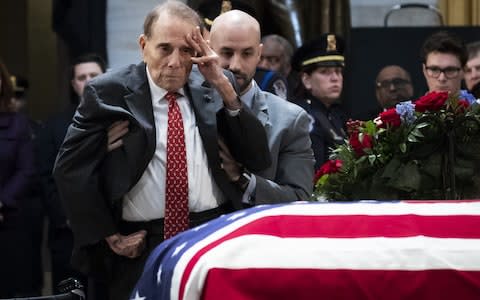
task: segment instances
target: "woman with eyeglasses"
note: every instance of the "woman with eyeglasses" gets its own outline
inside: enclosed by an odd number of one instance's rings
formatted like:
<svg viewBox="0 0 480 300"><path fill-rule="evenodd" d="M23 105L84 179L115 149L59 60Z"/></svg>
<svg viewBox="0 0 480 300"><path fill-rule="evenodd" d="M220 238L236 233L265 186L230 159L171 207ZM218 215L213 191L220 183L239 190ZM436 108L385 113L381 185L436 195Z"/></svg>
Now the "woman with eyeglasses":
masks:
<svg viewBox="0 0 480 300"><path fill-rule="evenodd" d="M421 54L423 62L422 67L425 78L430 92L433 91L448 91L452 93L458 92L461 88L461 83L464 76L463 69L467 61L467 54L464 42L458 36L446 31L440 31L433 34L426 39L421 50Z"/></svg>

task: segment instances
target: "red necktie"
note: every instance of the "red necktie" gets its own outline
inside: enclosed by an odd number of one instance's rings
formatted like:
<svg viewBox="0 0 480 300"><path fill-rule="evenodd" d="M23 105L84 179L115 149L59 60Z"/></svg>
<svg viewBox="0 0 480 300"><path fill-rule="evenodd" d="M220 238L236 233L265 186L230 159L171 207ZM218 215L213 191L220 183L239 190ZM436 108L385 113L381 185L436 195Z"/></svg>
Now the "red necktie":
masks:
<svg viewBox="0 0 480 300"><path fill-rule="evenodd" d="M186 151L184 131L182 116L178 105L176 101L176 93L169 92L165 97L168 102L168 118L167 141L167 156L166 179L165 211L164 226L164 238L167 239L187 229L188 229L188 179L187 170Z"/></svg>

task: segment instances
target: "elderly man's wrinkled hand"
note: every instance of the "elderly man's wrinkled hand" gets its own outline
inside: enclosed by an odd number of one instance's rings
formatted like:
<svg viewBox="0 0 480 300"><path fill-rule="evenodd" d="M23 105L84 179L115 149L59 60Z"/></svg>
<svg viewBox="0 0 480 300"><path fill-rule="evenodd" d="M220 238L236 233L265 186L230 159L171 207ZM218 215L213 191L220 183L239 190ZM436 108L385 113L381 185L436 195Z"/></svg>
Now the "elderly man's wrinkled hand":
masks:
<svg viewBox="0 0 480 300"><path fill-rule="evenodd" d="M223 80L228 80L224 74L220 65L220 59L217 53L211 49L208 43L201 34L199 26L192 33L187 36L187 41L194 49L197 54L197 57L192 57L192 61L198 65L199 70L208 82L215 86L216 86Z"/></svg>
<svg viewBox="0 0 480 300"><path fill-rule="evenodd" d="M145 230L141 230L126 236L121 234L117 233L106 238L106 240L111 250L118 255L133 258L140 256L142 252L145 248L146 232Z"/></svg>

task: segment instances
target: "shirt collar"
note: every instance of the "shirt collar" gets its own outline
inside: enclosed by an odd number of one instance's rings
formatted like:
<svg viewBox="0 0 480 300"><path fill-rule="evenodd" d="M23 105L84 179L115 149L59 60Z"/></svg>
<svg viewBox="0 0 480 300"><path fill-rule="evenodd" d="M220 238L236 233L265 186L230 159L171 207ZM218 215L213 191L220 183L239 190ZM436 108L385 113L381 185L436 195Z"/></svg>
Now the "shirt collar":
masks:
<svg viewBox="0 0 480 300"><path fill-rule="evenodd" d="M253 105L253 100L255 93L255 88L256 84L255 80L252 79L251 83L248 89L244 94L240 96L240 98L245 105L247 105L247 107L251 109Z"/></svg>

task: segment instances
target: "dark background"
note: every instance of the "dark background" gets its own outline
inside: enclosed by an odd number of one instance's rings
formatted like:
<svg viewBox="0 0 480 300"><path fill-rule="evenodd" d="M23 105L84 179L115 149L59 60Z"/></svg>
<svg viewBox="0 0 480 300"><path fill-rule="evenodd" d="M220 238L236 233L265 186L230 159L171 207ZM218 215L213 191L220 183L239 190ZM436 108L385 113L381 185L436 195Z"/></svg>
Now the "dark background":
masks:
<svg viewBox="0 0 480 300"><path fill-rule="evenodd" d="M376 108L375 87L375 78L380 69L386 65L394 64L402 66L411 74L413 83L416 98L427 91L427 86L422 71L422 64L420 56L420 50L425 39L431 34L440 30L445 30L457 34L467 43L480 40L480 27L387 27L383 28L352 28L349 43L347 47L344 92L344 98L343 105L348 114L354 119L365 119L369 112Z"/></svg>

